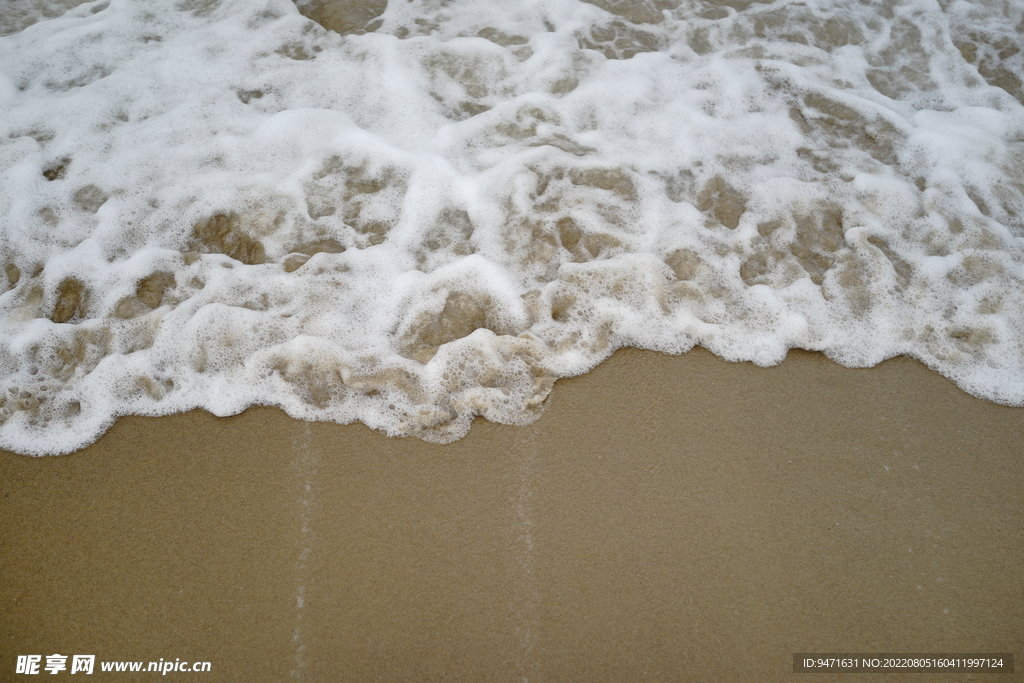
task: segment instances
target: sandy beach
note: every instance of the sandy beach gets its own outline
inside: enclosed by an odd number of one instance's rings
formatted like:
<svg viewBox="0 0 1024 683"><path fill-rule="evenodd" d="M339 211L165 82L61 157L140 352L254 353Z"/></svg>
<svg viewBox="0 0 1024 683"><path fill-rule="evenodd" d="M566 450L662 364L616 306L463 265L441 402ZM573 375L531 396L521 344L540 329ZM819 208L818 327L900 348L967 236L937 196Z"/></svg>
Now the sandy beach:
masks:
<svg viewBox="0 0 1024 683"><path fill-rule="evenodd" d="M1024 384L1024 0L867 2L739 0L552 0L499 4L485 0L182 0L175 2L18 0L0 8L0 445L0 495L0 680L300 682L704 683L1024 681L1024 406ZM876 657L993 657L1004 671L800 671L816 655Z"/></svg>
<svg viewBox="0 0 1024 683"><path fill-rule="evenodd" d="M210 661L210 673L169 672L167 681L653 681L926 680L919 674L793 674L794 652L1024 652L1024 411L973 398L915 361L899 357L872 369L844 369L819 355L796 351L774 369L725 362L698 348L680 358L624 349L586 376L558 381L542 419L524 428L477 422L466 439L446 446L381 436L362 426L301 423L272 408L255 408L228 419L197 412L163 418L123 418L97 444L69 456L36 458L0 453L0 634L3 680L13 680L17 655L92 654L99 660ZM929 680L1024 680L1018 674L946 674ZM159 680L151 674L100 673L98 680Z"/></svg>

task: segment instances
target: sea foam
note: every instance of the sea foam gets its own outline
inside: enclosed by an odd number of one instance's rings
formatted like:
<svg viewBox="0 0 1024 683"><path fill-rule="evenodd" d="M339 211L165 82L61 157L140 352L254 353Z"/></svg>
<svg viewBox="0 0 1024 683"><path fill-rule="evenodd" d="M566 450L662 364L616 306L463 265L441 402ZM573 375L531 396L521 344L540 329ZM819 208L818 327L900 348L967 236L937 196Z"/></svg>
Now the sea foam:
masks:
<svg viewBox="0 0 1024 683"><path fill-rule="evenodd" d="M794 347L821 351L846 366L869 366L901 353L916 357L972 394L1009 405L1024 405L1024 6L1011 0L967 1L529 0L510 4L475 0L190 0L155 2L27 2L0 19L0 313L0 447L31 455L69 452L92 442L121 414L159 415L201 407L223 416L256 404L279 406L298 419L363 422L376 430L444 442L463 437L475 416L518 425L536 418L556 378L582 374L623 345L681 354L698 344L727 359L775 365Z"/></svg>

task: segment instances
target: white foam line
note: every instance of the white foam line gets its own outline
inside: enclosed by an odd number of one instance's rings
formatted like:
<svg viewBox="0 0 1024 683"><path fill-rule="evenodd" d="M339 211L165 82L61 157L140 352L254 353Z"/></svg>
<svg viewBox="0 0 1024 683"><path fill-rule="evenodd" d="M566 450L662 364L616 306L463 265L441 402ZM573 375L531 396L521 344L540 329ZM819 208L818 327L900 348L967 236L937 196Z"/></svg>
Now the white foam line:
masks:
<svg viewBox="0 0 1024 683"><path fill-rule="evenodd" d="M536 571L536 554L533 537L535 514L533 498L536 491L536 468L537 448L535 430L531 427L518 430L513 443L513 463L516 479L512 499L512 510L511 545L514 549L513 556L513 591L512 618L518 641L516 657L516 674L522 683L538 679L541 674L537 646L540 635L540 610L542 595Z"/></svg>
<svg viewBox="0 0 1024 683"><path fill-rule="evenodd" d="M290 677L300 681L306 680L310 657L305 636L307 628L305 624L308 576L307 566L313 552L312 547L315 540L312 527L316 504L315 500L314 483L317 473L316 457L311 450L311 424L303 423L301 435L293 441L293 456L292 467L296 472L300 487L298 499L299 513L299 522L298 545L300 549L295 566L296 599L295 606L295 626L292 639L294 650L294 665L290 671Z"/></svg>

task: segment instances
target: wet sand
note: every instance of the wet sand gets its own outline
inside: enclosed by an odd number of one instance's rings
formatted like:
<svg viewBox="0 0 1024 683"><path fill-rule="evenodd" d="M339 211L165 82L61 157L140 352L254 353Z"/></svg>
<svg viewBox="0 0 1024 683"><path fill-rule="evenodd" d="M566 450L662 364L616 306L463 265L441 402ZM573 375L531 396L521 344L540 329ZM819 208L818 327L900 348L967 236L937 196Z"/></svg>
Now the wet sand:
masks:
<svg viewBox="0 0 1024 683"><path fill-rule="evenodd" d="M775 369L727 363L700 349L681 357L622 350L587 376L558 382L543 418L529 427L507 427L478 421L466 439L446 446L383 437L363 427L300 423L269 407L222 419L203 413L120 420L96 445L68 457L28 458L0 452L0 680L12 680L17 654L95 654L98 660L206 660L213 666L210 674L94 674L95 680L310 681L759 681L1024 680L1022 662L1014 675L792 674L794 652L1013 652L1024 656L1024 412L975 399L913 360L898 357L870 370L846 370L815 354L796 352Z"/></svg>

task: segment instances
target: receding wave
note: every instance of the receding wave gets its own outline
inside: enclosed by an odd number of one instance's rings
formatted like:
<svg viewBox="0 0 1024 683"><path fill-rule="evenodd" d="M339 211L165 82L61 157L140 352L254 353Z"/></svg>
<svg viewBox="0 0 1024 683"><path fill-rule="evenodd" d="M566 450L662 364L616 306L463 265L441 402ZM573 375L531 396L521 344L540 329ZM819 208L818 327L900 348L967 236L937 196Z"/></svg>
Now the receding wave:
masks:
<svg viewBox="0 0 1024 683"><path fill-rule="evenodd" d="M255 404L280 406L297 419L362 422L383 432L445 442L463 437L475 416L517 425L535 419L556 379L585 372L622 345L681 354L698 344L727 359L775 365L794 347L820 351L846 366L869 366L901 353L916 357L975 395L1012 406L1024 402L1024 6L1011 0L804 1L566 0L498 4L481 0L185 0L163 3L35 1L0 19L0 447L31 454L70 452L96 439L118 415L164 415L197 407L228 415Z"/></svg>

